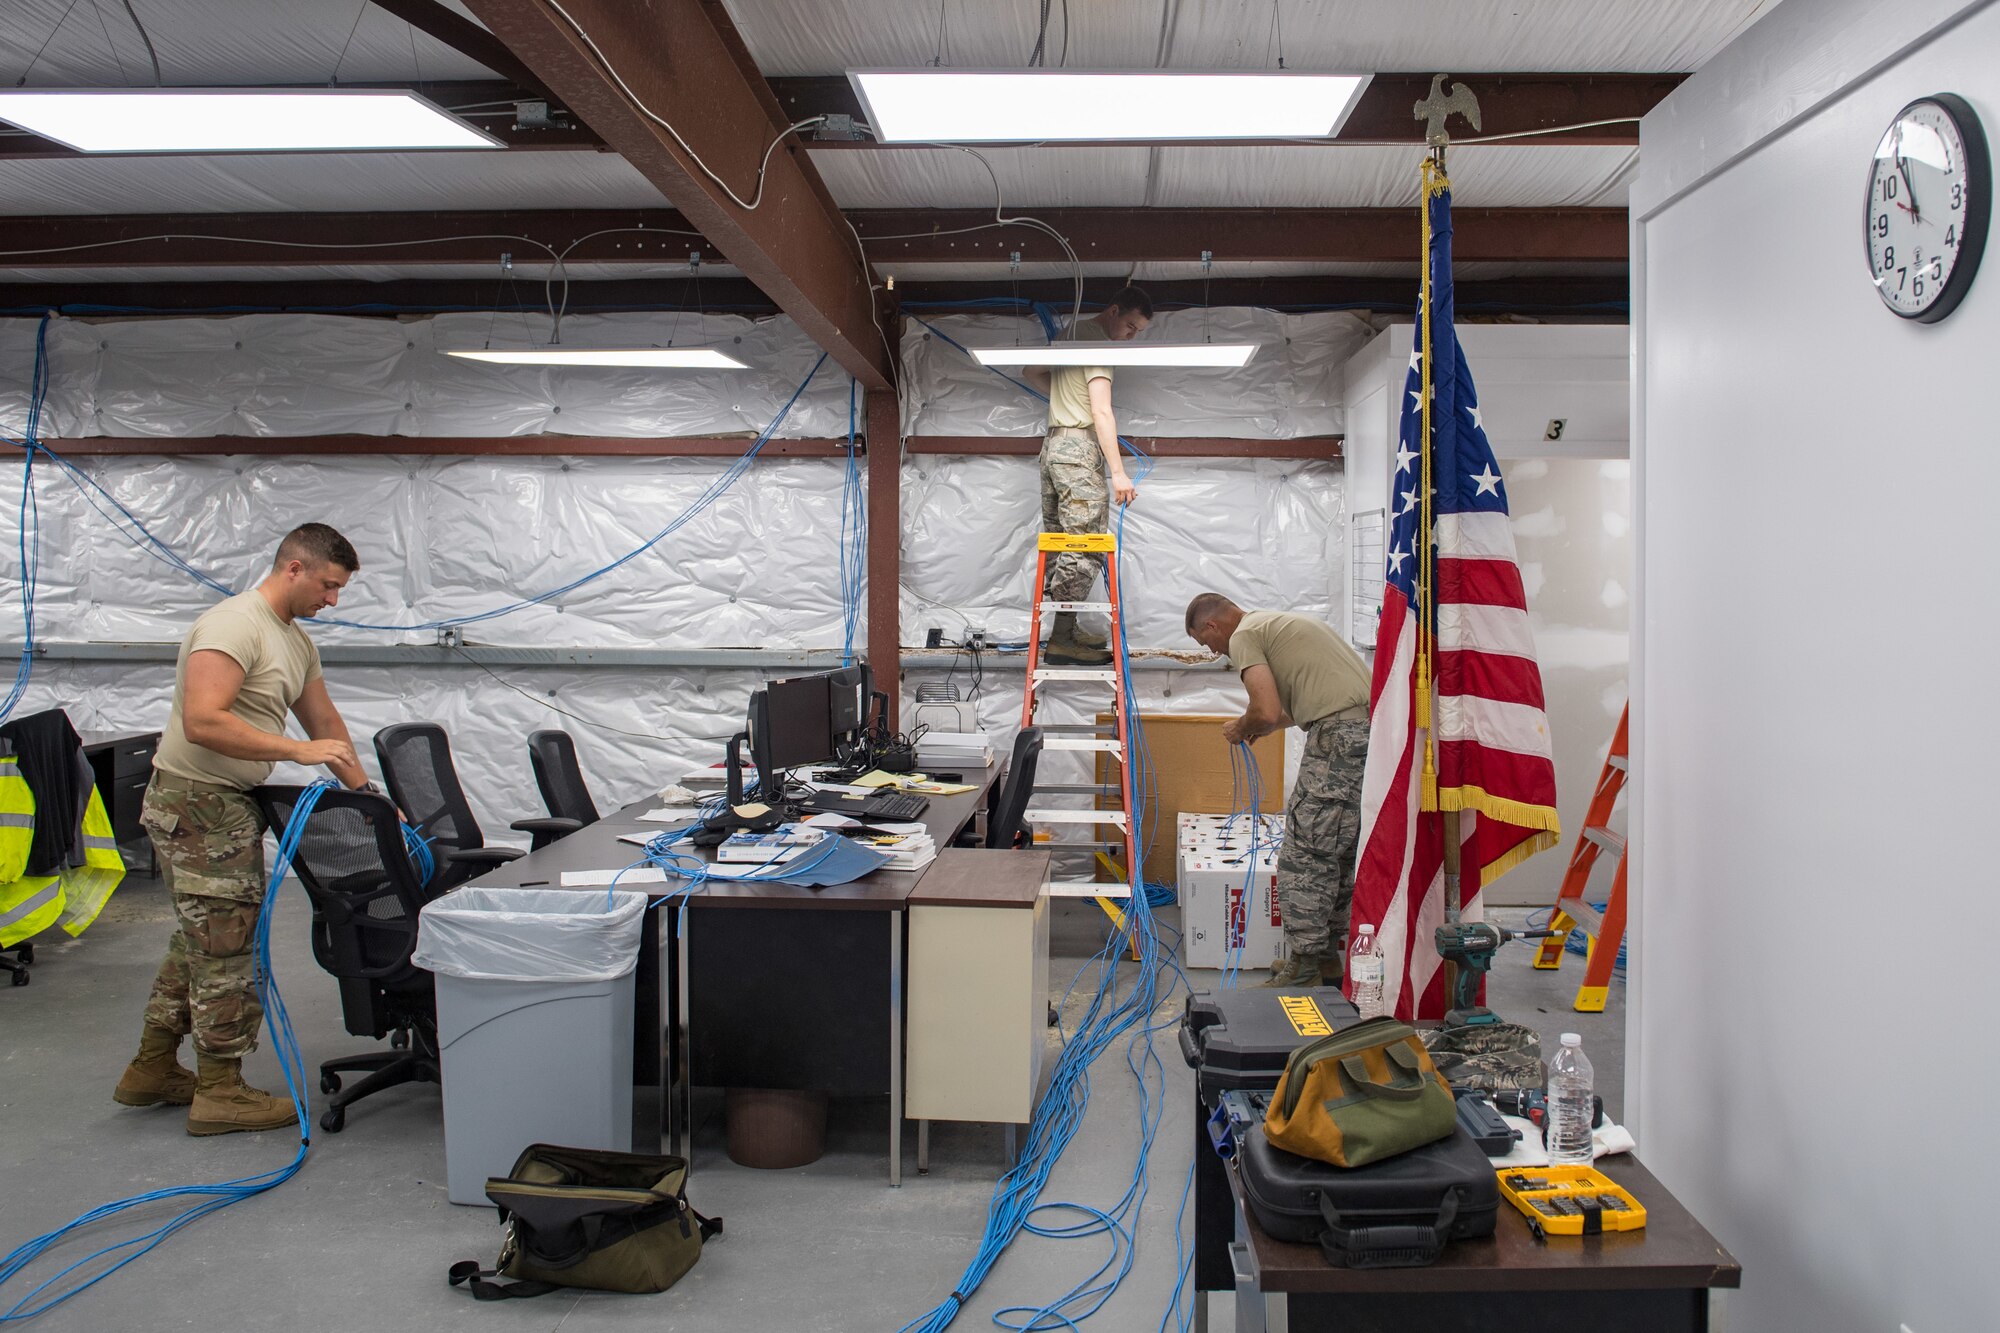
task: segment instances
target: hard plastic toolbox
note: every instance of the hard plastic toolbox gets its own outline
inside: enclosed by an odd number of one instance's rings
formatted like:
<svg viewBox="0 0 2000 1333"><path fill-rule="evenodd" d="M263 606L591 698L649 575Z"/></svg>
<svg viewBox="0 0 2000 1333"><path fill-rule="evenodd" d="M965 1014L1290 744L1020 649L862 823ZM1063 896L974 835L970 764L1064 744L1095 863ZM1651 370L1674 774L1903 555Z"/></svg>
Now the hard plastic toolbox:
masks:
<svg viewBox="0 0 2000 1333"><path fill-rule="evenodd" d="M1227 1291L1236 1285L1227 1250L1234 1231L1229 1187L1223 1163L1212 1148L1206 1124L1224 1092L1235 1089L1270 1090L1276 1086L1291 1052L1311 1039L1338 1031L1360 1021L1358 1013L1337 987L1305 989L1244 988L1200 993L1188 997L1179 1036L1182 1053L1188 1065L1196 1070L1195 1159L1195 1284L1198 1291Z"/></svg>
<svg viewBox="0 0 2000 1333"><path fill-rule="evenodd" d="M1343 1168L1272 1147L1262 1130L1267 1098L1260 1093L1233 1093L1212 1131L1218 1154L1230 1146L1249 1206L1260 1227L1276 1240L1319 1244L1329 1263L1350 1268L1411 1267L1433 1263L1449 1241L1490 1236L1495 1229L1500 1198L1498 1178L1486 1154L1461 1126L1445 1139L1363 1167Z"/></svg>

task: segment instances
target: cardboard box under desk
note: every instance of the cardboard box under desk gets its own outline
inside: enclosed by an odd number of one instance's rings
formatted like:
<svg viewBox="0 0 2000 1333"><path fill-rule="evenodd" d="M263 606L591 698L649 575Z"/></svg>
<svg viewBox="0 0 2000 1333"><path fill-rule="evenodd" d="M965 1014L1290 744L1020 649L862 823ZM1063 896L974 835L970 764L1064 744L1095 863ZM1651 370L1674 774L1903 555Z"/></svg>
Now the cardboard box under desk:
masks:
<svg viewBox="0 0 2000 1333"><path fill-rule="evenodd" d="M1227 815L1235 809L1237 783L1232 780L1232 748L1222 739L1221 728L1235 715L1179 714L1141 714L1140 724L1151 765L1153 804L1146 814L1155 831L1154 845L1144 859L1146 879L1169 884L1177 880L1177 827L1179 814L1184 811ZM1285 787L1284 734L1274 732L1252 743L1260 778L1259 808L1265 812L1282 813ZM1096 781L1116 784L1121 776L1112 756L1098 755ZM1110 713L1099 713L1097 725L1108 730L1114 720ZM1116 805L1115 799L1101 798L1103 804Z"/></svg>

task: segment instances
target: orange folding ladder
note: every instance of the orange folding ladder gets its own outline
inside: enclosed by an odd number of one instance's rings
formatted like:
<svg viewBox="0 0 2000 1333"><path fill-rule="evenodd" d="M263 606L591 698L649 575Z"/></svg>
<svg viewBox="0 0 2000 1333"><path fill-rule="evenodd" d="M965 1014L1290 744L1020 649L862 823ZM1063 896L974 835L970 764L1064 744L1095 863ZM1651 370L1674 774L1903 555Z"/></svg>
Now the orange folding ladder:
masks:
<svg viewBox="0 0 2000 1333"><path fill-rule="evenodd" d="M1603 1012L1626 926L1626 838L1612 832L1607 826L1627 780L1629 702L1618 723L1595 794L1560 888L1549 927L1555 933L1541 941L1533 966L1546 970L1560 967L1569 931L1580 930L1592 940L1582 982L1572 1008L1580 1012ZM1600 853L1608 853L1617 858L1610 895L1602 912L1584 900L1587 885Z"/></svg>

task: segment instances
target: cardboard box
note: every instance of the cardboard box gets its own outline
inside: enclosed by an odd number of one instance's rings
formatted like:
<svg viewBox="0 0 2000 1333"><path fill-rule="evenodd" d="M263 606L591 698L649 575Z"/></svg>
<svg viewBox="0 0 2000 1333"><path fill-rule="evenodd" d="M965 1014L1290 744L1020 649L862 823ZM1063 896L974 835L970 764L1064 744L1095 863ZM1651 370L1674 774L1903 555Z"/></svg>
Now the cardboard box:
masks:
<svg viewBox="0 0 2000 1333"><path fill-rule="evenodd" d="M1275 892L1276 854L1259 853L1253 870L1247 853L1217 854L1183 853L1179 878L1184 936L1184 961L1187 966L1219 969L1228 966L1234 950L1237 967L1259 971L1283 954L1282 920Z"/></svg>
<svg viewBox="0 0 2000 1333"><path fill-rule="evenodd" d="M1242 798L1232 790L1232 749L1221 737L1221 727L1235 715L1143 714L1140 721L1150 761L1153 782L1151 815L1160 833L1144 860L1147 879L1165 882L1175 873L1178 847L1163 836L1170 823L1183 811L1228 815ZM1285 802L1285 737L1275 732L1254 742L1251 748L1259 767L1261 789L1258 799L1261 810L1281 814ZM1121 773L1109 756L1098 756L1097 781L1116 783ZM1110 727L1111 714L1098 714L1099 725Z"/></svg>
<svg viewBox="0 0 2000 1333"><path fill-rule="evenodd" d="M1209 848L1221 841L1247 845L1252 832L1252 821L1247 814L1233 815L1201 813L1184 811L1178 815L1177 847L1181 852ZM1282 838L1284 819L1282 813L1265 812L1257 819L1259 841L1275 843Z"/></svg>

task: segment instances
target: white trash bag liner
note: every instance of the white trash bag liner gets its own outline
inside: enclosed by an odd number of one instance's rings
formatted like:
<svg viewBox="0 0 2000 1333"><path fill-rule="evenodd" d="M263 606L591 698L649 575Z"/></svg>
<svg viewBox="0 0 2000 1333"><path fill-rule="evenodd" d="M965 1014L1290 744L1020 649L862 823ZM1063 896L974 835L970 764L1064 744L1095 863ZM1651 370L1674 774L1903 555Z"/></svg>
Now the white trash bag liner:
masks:
<svg viewBox="0 0 2000 1333"><path fill-rule="evenodd" d="M454 890L421 908L414 963L439 975L478 980L526 982L616 980L635 968L648 898L645 893L516 888L467 887Z"/></svg>

